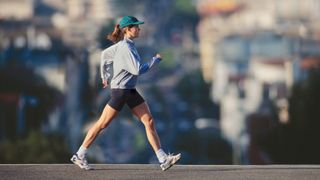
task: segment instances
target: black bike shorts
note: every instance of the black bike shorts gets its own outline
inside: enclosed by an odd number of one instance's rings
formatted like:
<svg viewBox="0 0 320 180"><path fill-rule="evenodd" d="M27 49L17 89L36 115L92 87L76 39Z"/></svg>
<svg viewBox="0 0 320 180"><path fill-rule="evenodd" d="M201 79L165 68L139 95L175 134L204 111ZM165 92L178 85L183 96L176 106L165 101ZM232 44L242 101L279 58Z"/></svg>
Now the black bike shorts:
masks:
<svg viewBox="0 0 320 180"><path fill-rule="evenodd" d="M120 112L123 107L125 103L126 104L128 105L130 109L132 109L137 106L143 103L144 101L144 100L140 94L138 93L136 89L111 89L111 97L109 101L108 100L108 105L115 109L116 110Z"/></svg>

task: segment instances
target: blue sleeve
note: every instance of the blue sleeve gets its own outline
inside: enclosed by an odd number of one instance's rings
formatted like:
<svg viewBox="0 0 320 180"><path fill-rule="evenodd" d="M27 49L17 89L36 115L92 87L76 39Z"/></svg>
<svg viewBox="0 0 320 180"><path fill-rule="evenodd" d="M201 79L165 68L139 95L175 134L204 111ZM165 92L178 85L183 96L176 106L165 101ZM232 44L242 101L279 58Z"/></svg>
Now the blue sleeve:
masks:
<svg viewBox="0 0 320 180"><path fill-rule="evenodd" d="M160 62L162 60L159 58L153 57L151 61L144 63L141 65L140 64L139 70L139 74L143 74L147 72L149 70L156 64Z"/></svg>
<svg viewBox="0 0 320 180"><path fill-rule="evenodd" d="M159 58L153 57L150 61L145 63L141 63L140 57L137 51L133 45L128 45L124 50L123 48L122 55L123 59L126 59L123 67L124 67L125 70L134 75L140 75L145 73L152 68L155 64L159 63L161 59Z"/></svg>

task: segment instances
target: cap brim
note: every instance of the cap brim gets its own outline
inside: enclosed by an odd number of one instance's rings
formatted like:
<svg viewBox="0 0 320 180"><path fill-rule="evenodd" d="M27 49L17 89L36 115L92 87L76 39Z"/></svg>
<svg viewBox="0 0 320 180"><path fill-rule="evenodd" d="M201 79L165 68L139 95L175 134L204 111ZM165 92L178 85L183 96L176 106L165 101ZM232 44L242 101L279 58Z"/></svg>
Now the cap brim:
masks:
<svg viewBox="0 0 320 180"><path fill-rule="evenodd" d="M135 25L144 24L144 22L140 21L137 22L131 23Z"/></svg>

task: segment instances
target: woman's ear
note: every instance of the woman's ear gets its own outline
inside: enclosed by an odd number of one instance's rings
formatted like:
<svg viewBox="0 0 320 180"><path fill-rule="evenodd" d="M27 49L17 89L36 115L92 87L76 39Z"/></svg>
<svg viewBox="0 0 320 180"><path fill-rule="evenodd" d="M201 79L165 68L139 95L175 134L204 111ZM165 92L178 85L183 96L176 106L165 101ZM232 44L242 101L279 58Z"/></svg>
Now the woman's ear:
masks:
<svg viewBox="0 0 320 180"><path fill-rule="evenodd" d="M123 30L123 33L126 34L127 32L128 30L129 32L129 27L125 27Z"/></svg>

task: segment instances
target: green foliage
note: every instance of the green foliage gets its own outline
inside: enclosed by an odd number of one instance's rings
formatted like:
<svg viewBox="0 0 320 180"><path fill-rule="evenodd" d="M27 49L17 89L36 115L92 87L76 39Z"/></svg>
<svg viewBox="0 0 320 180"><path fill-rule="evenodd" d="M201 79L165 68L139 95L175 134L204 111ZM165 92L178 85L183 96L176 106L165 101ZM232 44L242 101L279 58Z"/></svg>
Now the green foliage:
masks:
<svg viewBox="0 0 320 180"><path fill-rule="evenodd" d="M26 137L22 137L15 140L7 140L0 144L0 154L2 154L0 157L0 163L64 163L68 162L70 155L66 144L61 136L55 135L45 135L39 132L30 132Z"/></svg>
<svg viewBox="0 0 320 180"><path fill-rule="evenodd" d="M144 150L146 145L148 142L147 143L146 138L144 132L140 131L137 131L134 136L133 139L135 143L134 142L134 146L133 148L136 152Z"/></svg>
<svg viewBox="0 0 320 180"><path fill-rule="evenodd" d="M24 131L27 132L35 130L40 130L43 122L47 117L50 111L58 104L62 101L62 94L58 90L53 87L49 86L42 77L36 74L33 69L27 67L15 65L16 66L8 66L5 68L0 68L0 82L7 85L0 87L0 92L10 92L26 98L31 98L33 103L26 101L24 112L25 127ZM3 129L3 136L7 138L15 138L17 134L16 124L17 114L17 107L10 105L4 103L5 108L0 108L0 113L4 118L0 119L0 122L5 126L0 129Z"/></svg>
<svg viewBox="0 0 320 180"><path fill-rule="evenodd" d="M197 118L202 117L212 118L216 118L220 115L218 113L218 109L217 105L212 102L210 98L210 85L206 84L201 74L200 70L195 71L187 73L186 75L181 78L176 87L176 91L177 93L183 101L187 103L190 109L194 109L192 111Z"/></svg>
<svg viewBox="0 0 320 180"><path fill-rule="evenodd" d="M176 59L175 61L173 49L169 48L165 48L161 50L160 53L162 57L163 61L161 61L160 66L161 69L165 71L168 70L169 70L169 71L174 69L175 68L177 64L176 63Z"/></svg>
<svg viewBox="0 0 320 180"><path fill-rule="evenodd" d="M182 99L184 99L188 103L196 105L203 106L211 105L212 103L209 97L210 91L210 85L206 84L202 77L201 72L199 71L194 71L196 72L191 72L187 74L182 78L178 84L177 89L178 93Z"/></svg>
<svg viewBox="0 0 320 180"><path fill-rule="evenodd" d="M174 1L175 9L178 11L185 14L195 15L197 13L195 7L192 3L191 1L193 0L176 0Z"/></svg>
<svg viewBox="0 0 320 180"><path fill-rule="evenodd" d="M199 20L199 16L198 15L195 7L192 3L191 0L175 0L173 6L174 4L174 7L172 11L172 16L171 14L170 22L174 22L173 26L181 26L183 27L187 25L189 26L190 25L195 27Z"/></svg>

